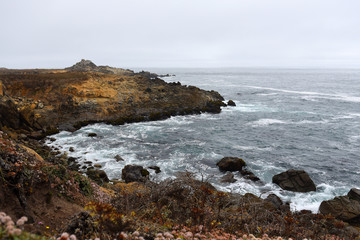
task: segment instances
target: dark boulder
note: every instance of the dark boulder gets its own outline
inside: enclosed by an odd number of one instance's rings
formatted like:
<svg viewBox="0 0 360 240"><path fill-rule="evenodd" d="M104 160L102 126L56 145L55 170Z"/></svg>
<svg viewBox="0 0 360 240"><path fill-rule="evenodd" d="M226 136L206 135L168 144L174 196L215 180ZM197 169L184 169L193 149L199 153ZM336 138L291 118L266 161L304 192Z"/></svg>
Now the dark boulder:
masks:
<svg viewBox="0 0 360 240"><path fill-rule="evenodd" d="M86 173L88 177L100 185L102 185L109 182L109 179L107 175L104 170L94 169L88 168L87 172Z"/></svg>
<svg viewBox="0 0 360 240"><path fill-rule="evenodd" d="M252 172L251 171L242 169L240 172L242 176L246 179L248 179L255 182L258 181L260 181L260 178L259 178Z"/></svg>
<svg viewBox="0 0 360 240"><path fill-rule="evenodd" d="M233 100L229 100L227 103L228 106L236 106L235 102Z"/></svg>
<svg viewBox="0 0 360 240"><path fill-rule="evenodd" d="M70 147L69 150L70 152L74 152L75 151L74 147Z"/></svg>
<svg viewBox="0 0 360 240"><path fill-rule="evenodd" d="M360 201L360 189L352 188L347 195L349 198L355 200Z"/></svg>
<svg viewBox="0 0 360 240"><path fill-rule="evenodd" d="M272 182L280 186L282 189L295 192L305 192L316 191L316 187L314 183L307 173L303 170L297 170L291 169L289 170L276 175L272 177Z"/></svg>
<svg viewBox="0 0 360 240"><path fill-rule="evenodd" d="M233 183L237 181L234 177L234 174L233 174L229 172L220 179L220 182L225 183Z"/></svg>
<svg viewBox="0 0 360 240"><path fill-rule="evenodd" d="M246 164L244 160L240 158L234 157L225 157L221 159L216 165L219 167L220 171L241 171L244 166L246 166Z"/></svg>
<svg viewBox="0 0 360 240"><path fill-rule="evenodd" d="M117 162L121 161L125 161L124 160L121 156L117 155L114 157Z"/></svg>
<svg viewBox="0 0 360 240"><path fill-rule="evenodd" d="M324 214L325 215L330 214L336 218L345 221L352 223L360 223L360 201L355 200L351 199L347 196L341 196L339 197L335 197L334 199L322 202L319 209L320 213Z"/></svg>
<svg viewBox="0 0 360 240"><path fill-rule="evenodd" d="M126 183L135 182L144 182L148 180L149 178L149 172L141 166L137 165L126 165L122 170L122 178Z"/></svg>
<svg viewBox="0 0 360 240"><path fill-rule="evenodd" d="M204 109L203 110L207 112L214 113L219 113L221 112L221 108L222 106L226 106L227 105L220 100L216 100L218 101L211 101L207 102L207 103Z"/></svg>
<svg viewBox="0 0 360 240"><path fill-rule="evenodd" d="M88 137L96 137L98 135L95 133L88 133Z"/></svg>
<svg viewBox="0 0 360 240"><path fill-rule="evenodd" d="M156 175L157 174L161 172L160 167L156 166L151 166L147 168L154 170L155 170Z"/></svg>

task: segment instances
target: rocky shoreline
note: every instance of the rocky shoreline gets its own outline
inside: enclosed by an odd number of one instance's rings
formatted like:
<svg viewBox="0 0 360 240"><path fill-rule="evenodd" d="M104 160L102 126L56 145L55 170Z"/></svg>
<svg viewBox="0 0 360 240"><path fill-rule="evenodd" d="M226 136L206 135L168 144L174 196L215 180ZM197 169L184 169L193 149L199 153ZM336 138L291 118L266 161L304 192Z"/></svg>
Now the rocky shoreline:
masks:
<svg viewBox="0 0 360 240"><path fill-rule="evenodd" d="M0 197L0 217L0 238L15 236L14 229L22 229L15 234L34 233L49 237L58 236L64 231L79 239L100 237L104 239L197 239L255 239L255 235L264 239L271 239L279 236L295 239L355 239L359 237L360 215L360 190L352 189L347 196L340 197L321 203L319 215L309 211L291 212L288 204L272 193L265 200L249 193L243 196L217 191L211 184L194 179L191 173L180 173L176 179L155 183L148 180L149 171L140 166L126 165L122 172L123 180L110 182L105 173L96 167L86 170L87 177L78 172L74 159L51 149L44 144L44 137L65 129L72 131L91 123L104 122L117 125L126 123L164 119L177 115L198 114L202 112L219 113L225 104L221 95L214 91L205 91L193 86L184 86L179 83L165 83L158 75L145 72L135 73L130 70L97 65L86 59L66 69L48 70L22 70L0 69L0 164L1 168ZM274 176L273 181L285 190L301 192L316 191L316 187L308 174L301 170L290 170ZM234 181L232 172L238 171L245 178L255 181L261 181L246 166L245 160L233 157L227 157L218 161L219 170L229 173L223 178L224 183ZM26 219L27 223L10 225L8 215L13 219ZM154 165L151 169L157 172L161 170ZM34 236L21 239L41 239ZM60 239L71 239L68 235ZM228 105L233 106L233 102L229 100Z"/></svg>
<svg viewBox="0 0 360 240"><path fill-rule="evenodd" d="M51 134L59 130L75 130L89 123L104 122L112 124L121 124L133 122L157 120L177 115L196 114L203 112L219 113L224 105L222 96L214 91L205 91L193 86L183 86L179 83L168 83L154 76L142 73L135 73L129 70L101 66L97 66L89 60L83 60L73 66L62 70L6 70L0 71L0 89L1 103L0 107L1 125L10 127L16 130L20 129L33 131L34 136L36 131L41 135Z"/></svg>

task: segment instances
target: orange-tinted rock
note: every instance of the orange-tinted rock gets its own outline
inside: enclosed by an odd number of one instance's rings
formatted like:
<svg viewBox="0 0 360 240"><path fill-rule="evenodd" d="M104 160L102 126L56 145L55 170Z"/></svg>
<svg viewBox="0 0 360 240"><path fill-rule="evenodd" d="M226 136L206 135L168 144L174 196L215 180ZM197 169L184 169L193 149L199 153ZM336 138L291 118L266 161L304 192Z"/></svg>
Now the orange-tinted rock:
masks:
<svg viewBox="0 0 360 240"><path fill-rule="evenodd" d="M164 119L171 116L204 112L221 112L220 107L223 99L218 92L210 91L205 91L195 87L187 87L180 84L171 84L157 78L150 78L145 75L134 73L128 70L106 67L98 67L85 61L79 64L79 72L76 66L67 70L8 70L0 73L0 78L7 90L7 95L18 99L16 107L33 128L46 130L58 127L62 129L74 129L93 122L107 122L113 124L120 124L139 121Z"/></svg>

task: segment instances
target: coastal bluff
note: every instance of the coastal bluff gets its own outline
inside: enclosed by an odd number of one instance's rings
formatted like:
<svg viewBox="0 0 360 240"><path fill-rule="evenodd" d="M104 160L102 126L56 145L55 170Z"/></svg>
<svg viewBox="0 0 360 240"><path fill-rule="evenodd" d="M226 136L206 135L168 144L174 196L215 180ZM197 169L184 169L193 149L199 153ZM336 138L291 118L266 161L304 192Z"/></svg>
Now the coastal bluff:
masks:
<svg viewBox="0 0 360 240"><path fill-rule="evenodd" d="M134 122L165 119L171 116L193 114L204 112L220 113L224 98L218 92L202 90L193 86L184 86L179 83L168 83L154 75L147 72L136 73L130 70L105 66L98 66L88 60L82 60L71 67L63 69L42 69L20 70L2 69L0 73L1 107L0 105L1 126L6 126L16 129L27 129L49 134L61 130L74 130L89 123L102 122L113 124L123 124L129 122Z"/></svg>

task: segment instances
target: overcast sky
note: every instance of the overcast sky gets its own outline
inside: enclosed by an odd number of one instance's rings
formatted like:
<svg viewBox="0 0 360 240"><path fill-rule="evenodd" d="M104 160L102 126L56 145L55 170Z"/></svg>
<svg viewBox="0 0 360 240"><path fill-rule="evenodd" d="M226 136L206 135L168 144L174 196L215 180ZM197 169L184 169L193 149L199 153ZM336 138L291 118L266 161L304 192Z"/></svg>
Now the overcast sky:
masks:
<svg viewBox="0 0 360 240"><path fill-rule="evenodd" d="M72 65L83 58L92 60L96 65L107 65L119 67L301 67L360 67L360 0L101 0L0 0L0 67L15 68L63 68Z"/></svg>

